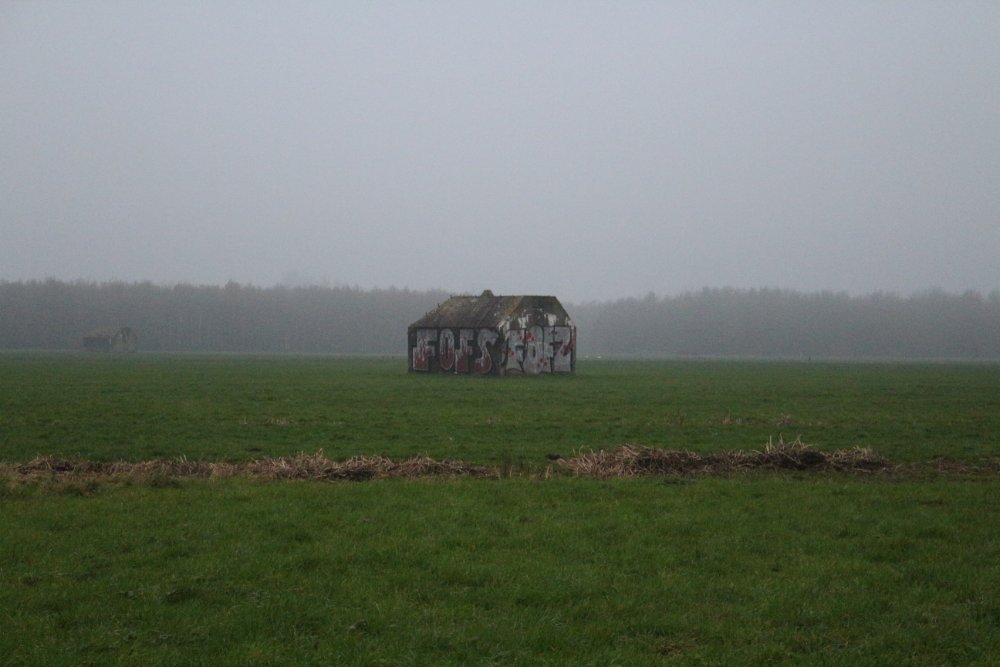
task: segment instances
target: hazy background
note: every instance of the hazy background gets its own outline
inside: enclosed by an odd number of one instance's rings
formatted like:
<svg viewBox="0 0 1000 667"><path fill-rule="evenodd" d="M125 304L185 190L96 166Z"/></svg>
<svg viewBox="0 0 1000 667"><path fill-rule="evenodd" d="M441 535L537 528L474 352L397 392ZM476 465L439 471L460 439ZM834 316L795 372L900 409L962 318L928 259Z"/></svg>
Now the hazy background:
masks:
<svg viewBox="0 0 1000 667"><path fill-rule="evenodd" d="M204 283L309 283L504 293L552 293L569 302L691 290L706 286L846 291L995 290L1000 284L1000 2L907 2L372 2L3 2L0 6L0 280L72 279Z"/></svg>

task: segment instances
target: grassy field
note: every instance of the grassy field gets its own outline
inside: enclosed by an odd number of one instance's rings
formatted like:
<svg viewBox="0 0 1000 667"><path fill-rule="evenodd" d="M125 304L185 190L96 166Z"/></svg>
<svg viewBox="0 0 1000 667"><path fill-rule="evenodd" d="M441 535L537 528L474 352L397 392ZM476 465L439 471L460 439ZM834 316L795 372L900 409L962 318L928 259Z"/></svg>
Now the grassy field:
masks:
<svg viewBox="0 0 1000 667"><path fill-rule="evenodd" d="M493 480L389 480L363 483L281 482L158 478L110 483L0 480L0 665L207 665L646 664L997 665L1000 649L1000 484L995 477L921 476L884 477L788 472L705 478L610 480L538 476L548 453L635 443L700 451L755 448L782 435L826 449L865 445L900 463L946 456L969 462L1000 455L1000 366L931 364L907 365L664 361L650 363L581 361L576 377L490 379L407 375L400 360L159 356L110 357L0 354L0 461L26 461L37 455L133 460L179 456L236 461L322 449L333 459L364 453L461 459L491 464L515 463L524 474Z"/></svg>
<svg viewBox="0 0 1000 667"><path fill-rule="evenodd" d="M746 480L704 479L688 484L643 480L601 482L588 479L346 483L222 481L108 489L89 495L43 493L37 489L8 492L0 512L0 660L4 665L553 664L557 665L662 664L995 665L1000 651L1000 498L996 484L954 481L877 483L848 479L801 480L766 477Z"/></svg>
<svg viewBox="0 0 1000 667"><path fill-rule="evenodd" d="M496 378L408 375L401 359L362 359L254 357L29 355L0 354L0 460L21 461L38 455L129 460L184 456L194 459L241 460L324 450L331 459L371 453L399 457L422 455L494 464L511 461L531 467L543 463L546 453L571 454L574 450L607 448L629 443L702 452L758 448L772 438L800 439L822 450L865 445L898 462L945 456L967 460L1000 456L1000 365L983 365L659 361L639 362L581 361L575 377Z"/></svg>

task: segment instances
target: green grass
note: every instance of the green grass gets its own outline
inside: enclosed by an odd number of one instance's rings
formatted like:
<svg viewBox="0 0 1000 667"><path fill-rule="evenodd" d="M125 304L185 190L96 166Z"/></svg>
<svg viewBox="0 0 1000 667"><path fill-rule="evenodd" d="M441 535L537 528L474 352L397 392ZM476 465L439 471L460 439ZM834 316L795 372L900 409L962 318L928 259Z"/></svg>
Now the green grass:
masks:
<svg viewBox="0 0 1000 667"><path fill-rule="evenodd" d="M582 479L426 482L394 481L359 484L216 482L98 489L94 495L61 494L25 487L7 491L0 513L0 654L5 665L590 664L759 664L900 665L993 664L1000 651L1000 500L995 484L948 481L876 483L844 478L798 479L761 477L676 483L648 480L604 482Z"/></svg>
<svg viewBox="0 0 1000 667"><path fill-rule="evenodd" d="M646 664L995 665L1000 651L1000 497L996 478L921 475L873 479L832 474L774 473L718 478L609 481L528 475L499 480L397 480L357 483L153 479L109 482L73 477L58 481L0 480L0 665L577 665ZM324 450L333 459L359 454L426 455L541 471L545 453L632 443L700 451L755 448L780 435L824 448L869 446L896 462L918 462L942 455L968 461L1000 455L1000 367L995 365L778 363L717 361L581 362L574 377L484 379L406 374L402 360L210 356L106 356L3 354L0 358L0 461L25 461L37 455L134 460L168 457L237 460Z"/></svg>
<svg viewBox="0 0 1000 667"><path fill-rule="evenodd" d="M770 438L796 439L826 449L868 445L892 460L903 462L945 456L969 460L1000 455L1000 365L790 363L731 361L580 361L578 374L572 377L488 378L407 374L402 359L366 359L139 355L124 357L19 354L0 354L0 460L26 460L42 454L102 460L134 460L182 456L194 459L238 460L324 450L332 459L364 453L404 457L423 455L485 463L540 464L548 452L568 455L581 448L600 449L631 443L704 452L761 447Z"/></svg>

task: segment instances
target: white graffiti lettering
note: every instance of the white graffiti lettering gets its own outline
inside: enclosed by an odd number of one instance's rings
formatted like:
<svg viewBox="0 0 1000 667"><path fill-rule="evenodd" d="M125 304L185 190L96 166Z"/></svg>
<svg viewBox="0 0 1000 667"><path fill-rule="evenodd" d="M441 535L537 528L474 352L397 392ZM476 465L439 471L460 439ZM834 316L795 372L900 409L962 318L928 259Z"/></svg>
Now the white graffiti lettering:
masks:
<svg viewBox="0 0 1000 667"><path fill-rule="evenodd" d="M430 371L430 359L435 356L436 330L432 329L418 329L416 332L416 344L412 351L412 369L418 371Z"/></svg>
<svg viewBox="0 0 1000 667"><path fill-rule="evenodd" d="M458 373L488 374L492 372L536 374L547 373L568 373L573 372L574 344L573 328L566 326L543 326L538 325L509 330L499 349L500 333L493 328L469 329L419 329L415 331L411 353L411 370L428 372L434 370Z"/></svg>
<svg viewBox="0 0 1000 667"><path fill-rule="evenodd" d="M455 340L453 331L449 329L443 329L440 334L439 341L439 365L442 370L450 370L454 367L456 359Z"/></svg>
<svg viewBox="0 0 1000 667"><path fill-rule="evenodd" d="M549 329L549 341L553 352L552 363L552 371L556 373L568 373L573 371L573 353L575 342L572 335L572 328L564 326L554 326Z"/></svg>
<svg viewBox="0 0 1000 667"><path fill-rule="evenodd" d="M480 356L475 360L474 371L478 374L484 374L489 373L492 368L492 360L489 349L489 346L493 345L499 337L496 331L489 329L480 329L477 339L477 343L480 351Z"/></svg>
<svg viewBox="0 0 1000 667"><path fill-rule="evenodd" d="M508 334L504 367L506 371L530 374L547 373L565 373L572 372L573 346L572 328L565 326L544 327L534 326L520 329L512 329Z"/></svg>

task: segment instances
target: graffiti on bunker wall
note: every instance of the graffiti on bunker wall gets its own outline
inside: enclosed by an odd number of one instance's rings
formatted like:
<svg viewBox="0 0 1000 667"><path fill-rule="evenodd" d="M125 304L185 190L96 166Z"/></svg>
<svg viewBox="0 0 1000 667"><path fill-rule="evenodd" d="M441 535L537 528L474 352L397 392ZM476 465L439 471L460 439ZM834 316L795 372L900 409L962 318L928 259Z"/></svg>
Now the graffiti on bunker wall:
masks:
<svg viewBox="0 0 1000 667"><path fill-rule="evenodd" d="M539 373L567 373L572 371L572 357L573 345L571 328L566 326L555 326L549 327L536 326L522 329L514 329L509 332L507 341L505 370L532 374Z"/></svg>
<svg viewBox="0 0 1000 667"><path fill-rule="evenodd" d="M443 372L489 374L495 369L505 373L572 373L573 341L571 326L534 327L509 330L504 346L496 344L501 336L492 328L468 329L417 329L411 355L411 368L415 371L439 370ZM494 355L499 357L495 364Z"/></svg>
<svg viewBox="0 0 1000 667"><path fill-rule="evenodd" d="M487 328L476 329L416 329L416 340L412 352L412 369L418 371L430 371L432 367L432 360L437 358L437 366L440 370L461 373L487 374L494 368L491 350L499 337L495 330Z"/></svg>

